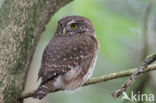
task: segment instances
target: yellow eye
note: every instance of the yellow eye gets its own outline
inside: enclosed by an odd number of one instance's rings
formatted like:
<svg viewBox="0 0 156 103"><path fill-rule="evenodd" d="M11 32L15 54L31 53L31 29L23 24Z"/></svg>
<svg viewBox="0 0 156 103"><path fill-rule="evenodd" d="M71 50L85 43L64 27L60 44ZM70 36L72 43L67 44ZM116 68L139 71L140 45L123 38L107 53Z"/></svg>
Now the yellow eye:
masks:
<svg viewBox="0 0 156 103"><path fill-rule="evenodd" d="M77 24L73 23L72 25L71 23L71 28L74 29L78 28L77 27Z"/></svg>

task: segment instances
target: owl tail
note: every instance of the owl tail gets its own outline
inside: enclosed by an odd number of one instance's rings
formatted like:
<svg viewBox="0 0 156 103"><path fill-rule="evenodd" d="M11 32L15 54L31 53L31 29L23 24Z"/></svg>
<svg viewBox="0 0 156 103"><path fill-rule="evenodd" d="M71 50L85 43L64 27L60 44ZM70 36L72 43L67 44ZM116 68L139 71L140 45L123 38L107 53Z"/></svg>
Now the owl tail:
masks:
<svg viewBox="0 0 156 103"><path fill-rule="evenodd" d="M46 82L42 82L38 88L35 92L33 96L35 98L41 99L45 97L49 92L53 92L58 90L60 89L56 89L53 85L53 84L55 80L56 79L51 79L53 80L50 80Z"/></svg>
<svg viewBox="0 0 156 103"><path fill-rule="evenodd" d="M45 97L49 91L48 85L44 84L44 85L41 84L35 92L33 96L35 98L41 99Z"/></svg>

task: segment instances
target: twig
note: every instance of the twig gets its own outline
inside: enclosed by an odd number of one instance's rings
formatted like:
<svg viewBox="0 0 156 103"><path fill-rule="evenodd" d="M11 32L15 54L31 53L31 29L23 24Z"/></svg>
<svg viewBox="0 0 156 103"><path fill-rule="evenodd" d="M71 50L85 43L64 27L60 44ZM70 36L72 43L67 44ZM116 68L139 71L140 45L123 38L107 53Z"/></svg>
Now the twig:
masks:
<svg viewBox="0 0 156 103"><path fill-rule="evenodd" d="M106 81L110 80L124 77L129 76L136 72L137 72L137 68L132 69L119 72L109 74L97 77L93 77L90 79L89 79L87 83L82 86L85 86L90 85L104 81ZM18 99L22 99L30 97L32 97L33 93L34 95L35 90L31 90L33 91L25 92L19 97L18 98ZM154 70L156 70L156 64L152 64L154 65L149 65L147 69L144 71L142 72L148 72ZM147 61L146 61L148 65L151 61L151 58L153 61L152 57L153 59L153 56L149 56ZM153 53L155 60L156 58L156 53L154 55Z"/></svg>
<svg viewBox="0 0 156 103"><path fill-rule="evenodd" d="M125 84L124 85L123 84L121 88L112 93L112 96L115 98L119 97L123 92L127 90L127 89L131 84L135 82L135 81L138 77L148 66L150 64L156 60L156 53L153 53L153 54L145 58L145 59L142 65L139 66L137 71L132 74L134 75L130 75L132 76L127 80Z"/></svg>
<svg viewBox="0 0 156 103"><path fill-rule="evenodd" d="M143 20L143 43L142 41L143 46L143 50L141 50L142 54L141 59L142 61L149 53L149 48L150 50L149 46L150 48L149 44L148 40L149 42L148 35L148 28L149 28L148 24L150 17L151 12L152 10L153 4L153 0L150 0L145 10L145 12ZM145 86L146 83L148 82L144 82L149 80L151 76L150 75L152 74L148 73L145 75L141 76L141 78L139 78L136 82L135 88L132 88L133 91L136 92L140 91L141 95L143 93ZM137 102L140 103L142 102Z"/></svg>

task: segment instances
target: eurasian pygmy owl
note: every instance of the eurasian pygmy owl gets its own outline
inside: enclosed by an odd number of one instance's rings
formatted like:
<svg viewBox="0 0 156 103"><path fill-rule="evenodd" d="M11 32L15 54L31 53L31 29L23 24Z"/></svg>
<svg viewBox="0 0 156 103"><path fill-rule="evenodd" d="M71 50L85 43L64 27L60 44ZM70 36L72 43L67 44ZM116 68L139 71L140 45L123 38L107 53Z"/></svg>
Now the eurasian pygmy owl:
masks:
<svg viewBox="0 0 156 103"><path fill-rule="evenodd" d="M97 53L99 48L98 42L94 28L91 22L87 18L79 16L69 16L62 18L58 23L57 29L55 34L45 49L42 57L42 61L39 73L38 74L38 78L42 77L42 81L37 90L34 94L34 98L42 99L42 98L46 96L47 93L52 92L58 90L74 90L80 87L87 82L87 80L91 77L95 62L96 62Z"/></svg>

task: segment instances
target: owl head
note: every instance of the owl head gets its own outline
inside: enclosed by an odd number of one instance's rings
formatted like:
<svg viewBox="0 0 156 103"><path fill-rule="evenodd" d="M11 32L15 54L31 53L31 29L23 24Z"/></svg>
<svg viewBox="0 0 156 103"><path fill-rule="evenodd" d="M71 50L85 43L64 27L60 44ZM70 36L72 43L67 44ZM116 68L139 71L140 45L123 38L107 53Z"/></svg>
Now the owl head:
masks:
<svg viewBox="0 0 156 103"><path fill-rule="evenodd" d="M62 36L71 35L77 35L84 34L82 35L88 34L88 35L92 34L96 34L94 33L95 31L93 25L90 21L90 20L84 17L80 16L69 16L65 17L58 21L58 24L57 29L55 34L58 35L64 35Z"/></svg>

